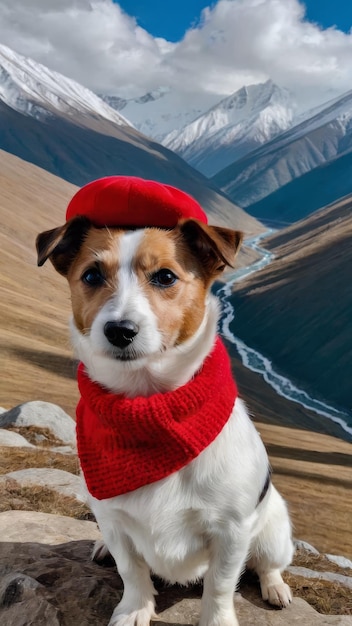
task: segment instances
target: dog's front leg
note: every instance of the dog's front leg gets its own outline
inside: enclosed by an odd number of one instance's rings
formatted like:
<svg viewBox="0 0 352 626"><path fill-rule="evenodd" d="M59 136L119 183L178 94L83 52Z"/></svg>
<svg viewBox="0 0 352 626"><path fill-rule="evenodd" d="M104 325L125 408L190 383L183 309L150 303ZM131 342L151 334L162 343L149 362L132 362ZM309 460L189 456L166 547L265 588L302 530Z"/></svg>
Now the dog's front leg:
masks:
<svg viewBox="0 0 352 626"><path fill-rule="evenodd" d="M250 533L247 524L227 521L223 528L218 528L216 534L212 535L210 542L210 557L209 568L204 578L204 583L199 626L238 626L234 605L234 594L241 574L244 568L248 553L250 542Z"/></svg>
<svg viewBox="0 0 352 626"><path fill-rule="evenodd" d="M156 593L150 577L150 570L143 558L137 555L131 542L127 536L113 529L101 528L105 525L99 524L106 544L117 565L118 571L123 581L124 587L122 599L115 609L113 613L108 626L149 626L151 618L155 616L155 602L154 597Z"/></svg>

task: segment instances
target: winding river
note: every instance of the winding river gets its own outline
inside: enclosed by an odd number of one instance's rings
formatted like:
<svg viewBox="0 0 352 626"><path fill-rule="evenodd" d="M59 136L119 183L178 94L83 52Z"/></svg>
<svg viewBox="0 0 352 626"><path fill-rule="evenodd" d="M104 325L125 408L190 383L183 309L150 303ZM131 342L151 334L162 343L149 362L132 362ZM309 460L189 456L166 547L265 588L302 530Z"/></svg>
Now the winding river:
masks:
<svg viewBox="0 0 352 626"><path fill-rule="evenodd" d="M251 274L258 271L270 263L274 257L272 253L259 246L260 242L275 231L270 230L244 242L246 246L258 252L261 258L250 266L242 268L227 275L227 282L216 291L222 303L222 316L220 324L220 330L224 337L235 346L245 367L261 375L268 384L280 395L291 401L298 403L308 409L333 421L339 425L344 432L352 436L352 428L348 414L339 411L330 405L313 398L303 390L297 387L288 379L276 372L270 360L245 344L242 340L234 335L231 329L232 322L235 317L235 312L230 300L233 285Z"/></svg>

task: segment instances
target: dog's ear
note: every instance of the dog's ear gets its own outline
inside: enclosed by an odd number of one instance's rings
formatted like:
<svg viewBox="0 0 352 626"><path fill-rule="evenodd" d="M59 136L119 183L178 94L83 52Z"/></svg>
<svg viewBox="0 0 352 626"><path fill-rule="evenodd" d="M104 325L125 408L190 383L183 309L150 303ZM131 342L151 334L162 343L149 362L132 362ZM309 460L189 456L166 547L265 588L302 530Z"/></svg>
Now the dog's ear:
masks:
<svg viewBox="0 0 352 626"><path fill-rule="evenodd" d="M49 258L57 271L66 277L71 264L75 256L80 248L91 225L90 221L86 218L81 216L72 219L62 226L40 233L36 239L36 245L38 256L38 266L42 266L46 261Z"/></svg>
<svg viewBox="0 0 352 626"><path fill-rule="evenodd" d="M180 222L180 230L183 237L189 247L199 260L208 275L214 277L223 272L226 266L233 267L235 259L243 237L242 232L220 227L207 225L197 220L189 219Z"/></svg>

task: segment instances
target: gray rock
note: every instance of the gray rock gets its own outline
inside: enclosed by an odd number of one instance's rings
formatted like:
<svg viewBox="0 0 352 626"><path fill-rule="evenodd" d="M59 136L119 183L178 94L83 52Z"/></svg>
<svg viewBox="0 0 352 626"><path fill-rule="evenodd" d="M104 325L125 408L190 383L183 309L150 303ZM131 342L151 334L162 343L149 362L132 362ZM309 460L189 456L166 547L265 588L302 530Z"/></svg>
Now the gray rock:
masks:
<svg viewBox="0 0 352 626"><path fill-rule="evenodd" d="M123 586L114 566L100 566L90 560L93 542L101 537L95 523L47 514L19 511L10 511L0 514L0 535L3 540L0 545L0 626L59 626L106 626L114 608L121 597ZM291 606L283 611L271 608L261 600L258 586L243 585L235 596L235 603L240 626L290 626L294 625L325 626L352 626L352 616L326 616L319 614L303 600L295 598ZM154 626L195 626L199 618L201 585L188 588L164 585L156 579L155 583L158 590L157 607L159 619Z"/></svg>
<svg viewBox="0 0 352 626"><path fill-rule="evenodd" d="M333 555L329 554L324 555L331 561L338 565L339 567L344 568L348 568L352 569L352 561L342 556Z"/></svg>
<svg viewBox="0 0 352 626"><path fill-rule="evenodd" d="M290 566L286 569L292 574L302 576L306 578L311 578L324 580L332 582L336 582L344 586L348 587L352 589L352 577L341 574L334 572L329 572L312 570L308 568L295 566Z"/></svg>
<svg viewBox="0 0 352 626"><path fill-rule="evenodd" d="M90 556L94 541L101 537L95 523L46 514L20 511L9 511L0 514L0 535L2 539L0 544L0 626L84 626L106 626L113 610L121 595L122 584L113 567L107 568L100 567L91 561Z"/></svg>
<svg viewBox="0 0 352 626"><path fill-rule="evenodd" d="M50 451L53 452L68 455L77 454L77 450L71 446L58 446L54 447L50 447Z"/></svg>
<svg viewBox="0 0 352 626"><path fill-rule="evenodd" d="M303 600L299 598L295 598L290 606L283 610L274 609L263 603L259 600L254 603L248 599L243 597L240 593L235 593L235 606L240 626L289 626L293 625L316 626L326 626L330 625L343 626L351 626L352 622L352 617L344 616L328 616L319 614ZM155 626L196 626L199 618L200 601L197 599L187 598L173 604L166 610L159 615L161 621L155 622Z"/></svg>
<svg viewBox="0 0 352 626"><path fill-rule="evenodd" d="M5 428L11 425L20 427L33 426L49 429L57 439L68 445L75 446L75 421L58 406L51 403L39 401L32 401L17 406L0 414L0 428Z"/></svg>
<svg viewBox="0 0 352 626"><path fill-rule="evenodd" d="M60 626L59 615L59 610L47 601L42 595L43 586L35 579L20 573L15 572L4 576L0 579L0 616L2 612L2 622L3 626L28 626L28 616L30 616L30 624L34 624L38 626ZM21 613L18 609L19 605L23 607Z"/></svg>
<svg viewBox="0 0 352 626"><path fill-rule="evenodd" d="M295 540L294 542L296 549L301 549L308 552L312 554L318 555L320 554L318 550L310 544L304 541L300 540Z"/></svg>
<svg viewBox="0 0 352 626"><path fill-rule="evenodd" d="M11 510L0 513L0 536L3 541L9 542L13 541L20 545L25 542L35 542L46 544L54 545L71 541L86 540L96 540L101 539L101 535L95 522L78 520L65 516L36 512Z"/></svg>
<svg viewBox="0 0 352 626"><path fill-rule="evenodd" d="M46 468L31 468L29 469L19 470L7 473L3 477L3 479L9 478L14 480L19 484L24 487L35 485L49 488L63 495L73 497L80 501L85 501L85 494L83 484L81 477L60 469Z"/></svg>
<svg viewBox="0 0 352 626"><path fill-rule="evenodd" d="M7 430L0 427L0 446L13 447L30 447L34 448L33 444L29 443L23 436L16 432Z"/></svg>

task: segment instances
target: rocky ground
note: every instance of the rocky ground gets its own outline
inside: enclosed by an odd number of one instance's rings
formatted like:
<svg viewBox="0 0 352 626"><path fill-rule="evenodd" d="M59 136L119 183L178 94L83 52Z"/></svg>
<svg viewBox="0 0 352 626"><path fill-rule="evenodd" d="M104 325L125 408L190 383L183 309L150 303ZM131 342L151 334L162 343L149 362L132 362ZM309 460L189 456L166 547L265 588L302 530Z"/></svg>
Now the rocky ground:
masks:
<svg viewBox="0 0 352 626"><path fill-rule="evenodd" d="M93 542L100 537L99 529L85 504L75 447L74 420L53 404L41 402L30 402L8 411L3 411L0 416L1 475L0 480L0 615L1 626L64 626L107 625L112 611L122 594L122 583L112 562L99 565L90 560ZM319 553L315 548L304 542L296 541L296 556L284 576L294 591L294 603L287 609L281 611L267 605L261 599L257 582L249 573L245 574L235 595L235 602L240 623L247 626L256 624L273 626L298 624L321 625L352 625L352 562L347 559ZM194 626L199 616L201 586L186 588L165 585L157 579L155 583L159 593L157 602L159 618L158 624L166 626Z"/></svg>

